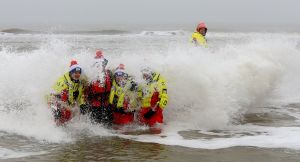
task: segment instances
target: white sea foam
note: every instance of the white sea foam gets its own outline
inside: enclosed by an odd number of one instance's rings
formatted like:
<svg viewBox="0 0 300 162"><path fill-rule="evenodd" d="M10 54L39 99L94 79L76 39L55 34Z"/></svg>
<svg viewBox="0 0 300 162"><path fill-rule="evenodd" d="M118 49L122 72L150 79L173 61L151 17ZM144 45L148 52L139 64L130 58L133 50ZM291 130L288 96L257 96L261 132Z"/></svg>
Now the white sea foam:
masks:
<svg viewBox="0 0 300 162"><path fill-rule="evenodd" d="M39 155L47 153L45 151L35 152L30 152L18 151L14 151L9 149L1 148L0 146L0 159L5 159L18 158L31 156L35 155Z"/></svg>

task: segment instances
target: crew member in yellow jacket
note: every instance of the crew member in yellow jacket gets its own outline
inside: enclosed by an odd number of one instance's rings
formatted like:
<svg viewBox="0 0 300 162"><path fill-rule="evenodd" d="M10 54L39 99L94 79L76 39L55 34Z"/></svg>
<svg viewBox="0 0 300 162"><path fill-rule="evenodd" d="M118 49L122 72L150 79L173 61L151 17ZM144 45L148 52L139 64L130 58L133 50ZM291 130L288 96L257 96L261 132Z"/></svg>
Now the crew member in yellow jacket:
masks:
<svg viewBox="0 0 300 162"><path fill-rule="evenodd" d="M137 85L129 75L125 72L125 68L124 64L120 64L116 69L114 72L113 80L109 98L109 104L110 102L112 109L113 107L113 123L116 124L122 125L129 124L134 121L134 113L136 106L136 98L134 95L136 92L136 87Z"/></svg>
<svg viewBox="0 0 300 162"><path fill-rule="evenodd" d="M195 32L192 34L191 38L191 42L195 44L197 46L198 46L201 45L199 46L207 47L207 42L205 37L207 30L207 28L204 22L200 22L197 27Z"/></svg>
<svg viewBox="0 0 300 162"><path fill-rule="evenodd" d="M142 70L143 79L147 82L144 86L140 86L139 89L139 96L141 99L142 104L139 113L139 121L143 124L150 125L148 126L153 126L157 123L163 123L163 110L166 106L168 102L168 98L166 81L164 77L160 74L153 71L149 68L146 68Z"/></svg>
<svg viewBox="0 0 300 162"><path fill-rule="evenodd" d="M81 74L82 70L80 66L76 63L78 62L74 60L72 62L71 60L70 70L57 80L53 87L53 91L50 96L49 103L50 104L57 124L62 124L68 121L72 118L72 108L74 108L76 104L80 107L80 111L83 115L84 114L88 111L88 107L85 103L85 100L83 92L84 90L84 82L81 78Z"/></svg>

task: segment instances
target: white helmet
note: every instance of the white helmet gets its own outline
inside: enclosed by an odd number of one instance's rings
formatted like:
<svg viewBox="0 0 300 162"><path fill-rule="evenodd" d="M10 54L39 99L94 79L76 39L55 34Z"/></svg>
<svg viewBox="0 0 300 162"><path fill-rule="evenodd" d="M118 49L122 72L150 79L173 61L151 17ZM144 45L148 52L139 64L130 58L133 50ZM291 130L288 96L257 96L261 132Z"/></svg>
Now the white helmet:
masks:
<svg viewBox="0 0 300 162"><path fill-rule="evenodd" d="M153 70L148 67L144 68L141 70L143 79L147 82L149 83L150 82L153 80L153 74L154 74Z"/></svg>

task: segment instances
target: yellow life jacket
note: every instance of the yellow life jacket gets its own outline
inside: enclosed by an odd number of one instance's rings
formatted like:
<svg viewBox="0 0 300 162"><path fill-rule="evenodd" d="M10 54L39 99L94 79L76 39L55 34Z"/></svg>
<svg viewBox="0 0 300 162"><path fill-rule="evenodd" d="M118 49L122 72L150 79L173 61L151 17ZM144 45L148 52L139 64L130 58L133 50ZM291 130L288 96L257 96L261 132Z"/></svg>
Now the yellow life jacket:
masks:
<svg viewBox="0 0 300 162"><path fill-rule="evenodd" d="M78 104L81 105L85 103L84 98L83 90L84 91L83 81L80 80L78 83L73 82L70 77L69 74L69 72L68 72L66 73L56 81L56 83L53 87L54 91L55 89L56 94L60 94L63 92L61 91L67 90L68 92L68 101L70 105L74 105L75 103L74 96L74 92L78 91L78 95L76 101L77 99Z"/></svg>
<svg viewBox="0 0 300 162"><path fill-rule="evenodd" d="M129 77L128 78L124 87L119 86L116 82L117 81L113 80L112 85L112 86L109 97L109 103L113 105L114 105L114 107L119 109L121 108L126 109L126 110L131 112L139 108L137 100L138 99L136 91L133 85L134 81L133 78Z"/></svg>
<svg viewBox="0 0 300 162"><path fill-rule="evenodd" d="M206 39L203 35L196 31L197 32L195 32L192 34L191 39L190 41L196 45L200 45L204 47L207 47L207 43Z"/></svg>
<svg viewBox="0 0 300 162"><path fill-rule="evenodd" d="M121 88L117 83L116 85L115 79L112 84L112 86L109 97L109 103L114 105L115 108L123 108L124 104L125 94L125 90L122 86Z"/></svg>
<svg viewBox="0 0 300 162"><path fill-rule="evenodd" d="M153 81L147 84L143 87L140 87L139 90L139 97L141 97L142 101L142 106L143 108L147 108L151 107L151 100L154 93L157 92L159 93L159 97L158 106L163 109L164 108L165 108L168 102L168 97L167 90L166 79L162 76L160 74L156 73L153 78Z"/></svg>

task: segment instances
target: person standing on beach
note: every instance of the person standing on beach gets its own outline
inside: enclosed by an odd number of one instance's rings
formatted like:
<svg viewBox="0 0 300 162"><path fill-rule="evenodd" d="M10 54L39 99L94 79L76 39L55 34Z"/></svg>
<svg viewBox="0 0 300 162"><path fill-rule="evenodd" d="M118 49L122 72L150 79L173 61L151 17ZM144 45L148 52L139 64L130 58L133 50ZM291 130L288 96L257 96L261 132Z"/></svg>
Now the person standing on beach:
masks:
<svg viewBox="0 0 300 162"><path fill-rule="evenodd" d="M205 23L204 22L200 22L197 26L196 31L192 34L191 38L191 42L195 44L195 46L200 46L207 47L207 42L205 37L207 32L207 28Z"/></svg>

